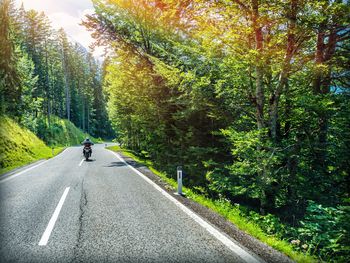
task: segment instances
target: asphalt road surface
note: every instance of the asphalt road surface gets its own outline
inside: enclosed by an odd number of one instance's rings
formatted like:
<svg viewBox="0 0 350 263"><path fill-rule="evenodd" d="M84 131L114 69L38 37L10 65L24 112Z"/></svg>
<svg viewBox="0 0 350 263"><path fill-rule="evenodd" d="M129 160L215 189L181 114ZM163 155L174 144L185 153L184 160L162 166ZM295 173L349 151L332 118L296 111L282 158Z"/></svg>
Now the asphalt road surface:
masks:
<svg viewBox="0 0 350 263"><path fill-rule="evenodd" d="M258 262L262 260L242 249L220 232L207 226L208 224L179 205L136 172L109 150L104 149L104 145L94 145L91 161L87 162L83 160L82 147L70 147L54 158L0 180L0 262L201 262Z"/></svg>

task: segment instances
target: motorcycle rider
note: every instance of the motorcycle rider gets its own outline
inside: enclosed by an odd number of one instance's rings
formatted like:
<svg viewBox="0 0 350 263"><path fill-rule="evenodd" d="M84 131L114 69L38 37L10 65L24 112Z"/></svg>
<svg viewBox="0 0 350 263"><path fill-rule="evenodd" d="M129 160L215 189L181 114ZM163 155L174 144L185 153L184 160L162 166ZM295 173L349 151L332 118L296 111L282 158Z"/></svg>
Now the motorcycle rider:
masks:
<svg viewBox="0 0 350 263"><path fill-rule="evenodd" d="M86 138L82 143L83 146L85 147L89 147L91 152L91 156L92 154L92 150L91 146L95 144L88 138ZM83 155L84 153L84 148L83 150Z"/></svg>

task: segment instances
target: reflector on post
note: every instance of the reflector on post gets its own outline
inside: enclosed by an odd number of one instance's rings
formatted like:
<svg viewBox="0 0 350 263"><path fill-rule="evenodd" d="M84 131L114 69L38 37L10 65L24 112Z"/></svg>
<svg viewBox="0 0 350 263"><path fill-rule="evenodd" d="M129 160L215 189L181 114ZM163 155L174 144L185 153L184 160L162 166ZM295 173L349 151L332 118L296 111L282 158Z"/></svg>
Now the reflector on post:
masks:
<svg viewBox="0 0 350 263"><path fill-rule="evenodd" d="M183 167L179 166L177 168L177 181L178 185L177 194L181 195L183 194L182 191L182 168Z"/></svg>

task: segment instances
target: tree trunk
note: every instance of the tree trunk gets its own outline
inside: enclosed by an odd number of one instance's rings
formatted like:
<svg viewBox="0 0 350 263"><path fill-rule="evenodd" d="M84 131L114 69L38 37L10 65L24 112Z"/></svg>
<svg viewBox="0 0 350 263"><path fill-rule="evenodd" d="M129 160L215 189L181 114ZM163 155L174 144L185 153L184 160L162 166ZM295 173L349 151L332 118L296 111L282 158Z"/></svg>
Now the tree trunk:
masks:
<svg viewBox="0 0 350 263"><path fill-rule="evenodd" d="M259 16L259 7L258 0L252 0L252 5L253 9L252 18L253 25L255 37L256 47L258 54L256 60L255 72L256 74L256 87L255 91L256 103L256 111L257 125L259 130L265 127L264 116L264 105L265 99L264 95L263 72L262 63L261 59L263 48L263 37L262 28L258 22Z"/></svg>
<svg viewBox="0 0 350 263"><path fill-rule="evenodd" d="M90 133L90 117L89 119L90 115L89 117L90 114L89 109L89 105L88 103L86 107L87 109L87 131L89 135Z"/></svg>
<svg viewBox="0 0 350 263"><path fill-rule="evenodd" d="M70 122L70 96L68 82L67 71L66 64L66 60L64 52L64 48L62 45L62 60L64 75L65 88L66 102L66 110L67 118Z"/></svg>
<svg viewBox="0 0 350 263"><path fill-rule="evenodd" d="M85 107L85 97L83 100L82 118L82 128L84 132L86 131L85 124L85 110L86 112Z"/></svg>
<svg viewBox="0 0 350 263"><path fill-rule="evenodd" d="M47 111L47 116L49 128L51 125L51 121L50 117L51 113L50 104L50 89L49 72L48 57L47 44L47 40L45 36L45 59L46 75L46 79L45 83L46 89L45 87L46 93Z"/></svg>
<svg viewBox="0 0 350 263"><path fill-rule="evenodd" d="M290 71L290 63L292 58L295 51L295 31L297 16L298 4L298 0L291 0L290 6L290 10L288 12L288 20L289 18L287 41L286 53L281 72L280 73L278 83L275 90L270 99L270 125L271 137L275 142L278 141L278 110L280 98L281 94L287 83Z"/></svg>
<svg viewBox="0 0 350 263"><path fill-rule="evenodd" d="M292 107L292 103L290 97L291 96L289 88L288 81L285 86L285 94L286 98L284 116L285 114L285 119L284 134L284 138L288 138L290 133L291 126L290 115L291 117Z"/></svg>
<svg viewBox="0 0 350 263"><path fill-rule="evenodd" d="M324 43L326 39L326 29L325 25L321 25L317 37L317 43L315 55L316 70L313 83L313 91L315 95L324 95L329 94L330 90L331 80L331 66L329 63L333 56L335 52L337 41L337 34L335 28L331 31L328 37L328 42ZM320 112L318 120L318 140L317 145L315 148L315 152L316 156L315 160L315 164L325 169L326 166L327 150L328 119L327 112ZM328 66L326 73L321 68L322 64Z"/></svg>
<svg viewBox="0 0 350 263"><path fill-rule="evenodd" d="M263 72L262 54L263 50L263 34L261 25L258 21L259 17L259 4L258 0L252 0L252 24L254 31L255 43L255 47L258 54L256 58L255 65L255 72L256 76L255 85L255 94L256 118L258 130L262 130L265 126L264 115L264 109L265 99L263 77L264 77ZM258 181L260 185L261 189L260 204L260 212L264 215L266 212L267 205L266 186L264 178L265 178L266 172L264 168L262 172L258 172ZM262 163L261 159L257 157L257 163ZM260 145L258 146L256 151L261 151ZM263 140L262 136L260 139Z"/></svg>

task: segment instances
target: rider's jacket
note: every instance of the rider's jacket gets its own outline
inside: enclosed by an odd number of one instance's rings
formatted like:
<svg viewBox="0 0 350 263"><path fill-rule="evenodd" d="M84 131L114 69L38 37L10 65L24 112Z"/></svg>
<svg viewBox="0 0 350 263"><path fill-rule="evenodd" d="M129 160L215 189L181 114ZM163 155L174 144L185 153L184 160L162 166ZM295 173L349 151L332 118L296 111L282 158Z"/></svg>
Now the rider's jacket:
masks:
<svg viewBox="0 0 350 263"><path fill-rule="evenodd" d="M82 145L89 147L92 145L93 145L95 144L91 141L84 140L82 143Z"/></svg>

